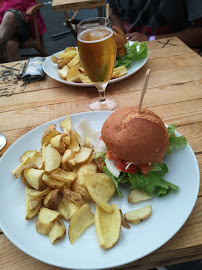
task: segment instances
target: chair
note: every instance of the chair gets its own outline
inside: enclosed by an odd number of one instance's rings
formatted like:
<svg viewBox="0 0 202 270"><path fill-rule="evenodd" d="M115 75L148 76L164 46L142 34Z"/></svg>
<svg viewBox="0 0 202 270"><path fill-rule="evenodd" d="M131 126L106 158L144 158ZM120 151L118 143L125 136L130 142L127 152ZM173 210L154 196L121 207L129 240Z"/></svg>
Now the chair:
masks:
<svg viewBox="0 0 202 270"><path fill-rule="evenodd" d="M40 1L36 0L35 1L35 5L30 8L26 11L26 15L32 15L33 17L33 21L35 37L30 37L25 43L20 46L20 49L24 49L33 48L38 51L39 55L42 56L48 56L48 55L45 50L44 45L44 40L42 34L40 37L37 21L37 11L45 5L42 4L38 2ZM34 54L35 56L38 54Z"/></svg>

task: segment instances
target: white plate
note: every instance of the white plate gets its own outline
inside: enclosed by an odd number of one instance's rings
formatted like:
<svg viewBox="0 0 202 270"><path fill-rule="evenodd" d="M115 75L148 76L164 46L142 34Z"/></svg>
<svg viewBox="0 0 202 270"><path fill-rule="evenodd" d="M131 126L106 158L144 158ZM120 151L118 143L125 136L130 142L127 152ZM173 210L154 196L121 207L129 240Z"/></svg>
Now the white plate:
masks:
<svg viewBox="0 0 202 270"><path fill-rule="evenodd" d="M17 180L11 175L11 171L19 164L20 157L26 150L39 149L42 136L46 127L51 124L56 124L59 131L61 131L59 124L64 117L52 121L36 128L26 134L18 140L5 152L0 161L0 170L1 174L0 183L0 227L10 241L20 249L29 255L39 260L52 265L64 268L79 269L101 269L114 267L135 261L149 254L159 248L175 235L177 231L181 228L189 216L195 204L197 198L199 187L199 168L194 154L189 144L185 149L176 150L169 156L164 157L170 171L165 179L181 187L178 192L170 192L167 196L159 198L154 196L151 200L132 205L127 202L128 189L123 190L124 199L119 199L116 195L109 203L117 203L120 209L124 212L150 204L152 205L153 210L150 218L136 225L131 225L130 231L122 227L120 238L114 247L109 250L102 250L97 243L95 228L92 226L85 231L80 239L72 245L69 242L67 234L64 240L54 245L50 244L48 236L39 234L36 232L34 220L26 221L24 217L25 213L25 187L19 179ZM88 112L72 115L71 118L73 125L82 118L88 119L93 127L100 130L104 121L112 112ZM68 222L65 223L68 231Z"/></svg>
<svg viewBox="0 0 202 270"><path fill-rule="evenodd" d="M59 77L57 69L57 65L52 62L51 57L50 55L44 62L43 65L43 69L44 71L47 75L55 80L68 85L86 87L92 87L95 86L91 83L81 83L69 82L64 80ZM142 67L144 66L148 59L148 55L145 59L137 61L132 63L130 67L128 67L127 74L119 78L114 79L109 81L109 85L111 83L114 83L124 79L130 76L136 72ZM59 53L54 54L55 56L64 51L57 52ZM133 42L129 41L130 46Z"/></svg>

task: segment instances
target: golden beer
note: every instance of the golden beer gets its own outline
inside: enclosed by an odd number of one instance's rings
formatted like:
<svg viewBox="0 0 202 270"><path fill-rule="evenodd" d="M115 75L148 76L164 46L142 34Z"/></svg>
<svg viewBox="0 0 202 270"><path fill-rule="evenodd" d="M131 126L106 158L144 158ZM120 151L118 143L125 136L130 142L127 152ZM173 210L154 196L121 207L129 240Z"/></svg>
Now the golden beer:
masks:
<svg viewBox="0 0 202 270"><path fill-rule="evenodd" d="M105 83L109 81L111 77L114 67L116 55L116 45L112 30L104 27L89 29L82 32L78 35L77 41L80 58L83 67L87 75L93 83L97 84L98 83Z"/></svg>

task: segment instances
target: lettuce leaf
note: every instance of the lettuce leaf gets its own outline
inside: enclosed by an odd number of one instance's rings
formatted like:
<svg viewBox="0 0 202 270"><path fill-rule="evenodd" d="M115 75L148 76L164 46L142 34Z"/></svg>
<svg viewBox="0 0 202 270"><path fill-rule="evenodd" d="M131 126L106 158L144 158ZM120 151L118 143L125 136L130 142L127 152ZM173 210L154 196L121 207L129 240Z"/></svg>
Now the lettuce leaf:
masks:
<svg viewBox="0 0 202 270"><path fill-rule="evenodd" d="M177 190L179 189L179 187L167 181L162 178L164 175L168 173L168 169L166 163L162 163L158 165L162 166L161 167L161 171L151 172L149 172L147 176L146 176L141 173L128 174L129 176L129 180L131 184L131 188L134 189L140 189L152 196L156 188L157 188L157 195L159 196L167 194L167 193L170 189Z"/></svg>
<svg viewBox="0 0 202 270"><path fill-rule="evenodd" d="M102 161L105 162L106 152L97 152L94 154L94 158L98 158Z"/></svg>
<svg viewBox="0 0 202 270"><path fill-rule="evenodd" d="M171 154L172 153L174 148L176 148L176 149L185 147L187 144L187 140L184 136L180 136L176 137L175 132L175 131L177 127L174 125L169 125L167 129L168 133L170 134L169 139L169 147L167 153L167 154Z"/></svg>
<svg viewBox="0 0 202 270"><path fill-rule="evenodd" d="M120 178L117 178L111 174L107 168L108 167L103 167L103 172L109 176L113 181L115 186L115 188L120 198L123 198L123 195L119 187L119 184L129 182L131 185L131 189L140 189L152 196L154 192L157 192L157 195L160 196L166 195L170 190L178 190L179 188L178 186L171 183L163 179L163 176L168 173L168 168L166 164L165 163L155 164L154 162L153 169L157 169L157 164L158 166L158 170L150 170L147 176L146 176L139 172L140 173L132 173L134 174L122 172L119 177Z"/></svg>
<svg viewBox="0 0 202 270"><path fill-rule="evenodd" d="M130 66L132 62L141 60L147 57L148 53L148 51L146 42L142 42L140 43L137 41L136 41L130 46L129 47L129 42L125 45L126 49L126 53L127 54L118 56L115 63L115 67L118 67L124 65L127 67L129 67Z"/></svg>

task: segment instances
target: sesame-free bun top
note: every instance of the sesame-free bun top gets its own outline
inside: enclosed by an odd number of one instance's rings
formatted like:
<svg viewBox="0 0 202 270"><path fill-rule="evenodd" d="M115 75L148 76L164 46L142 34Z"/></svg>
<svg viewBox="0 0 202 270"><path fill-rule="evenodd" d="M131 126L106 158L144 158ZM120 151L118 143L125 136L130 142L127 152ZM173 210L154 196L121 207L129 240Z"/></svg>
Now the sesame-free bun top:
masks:
<svg viewBox="0 0 202 270"><path fill-rule="evenodd" d="M127 42L125 34L121 29L115 26L113 26L114 34L115 39L117 48L118 49L124 46Z"/></svg>
<svg viewBox="0 0 202 270"><path fill-rule="evenodd" d="M161 119L153 112L147 109L142 109L140 113L138 113L138 107L128 107L116 111L109 116L103 125L101 132L101 136L107 147L111 152L123 160L137 164L146 164L150 162L160 162L168 149L169 143L169 135L165 126Z"/></svg>

